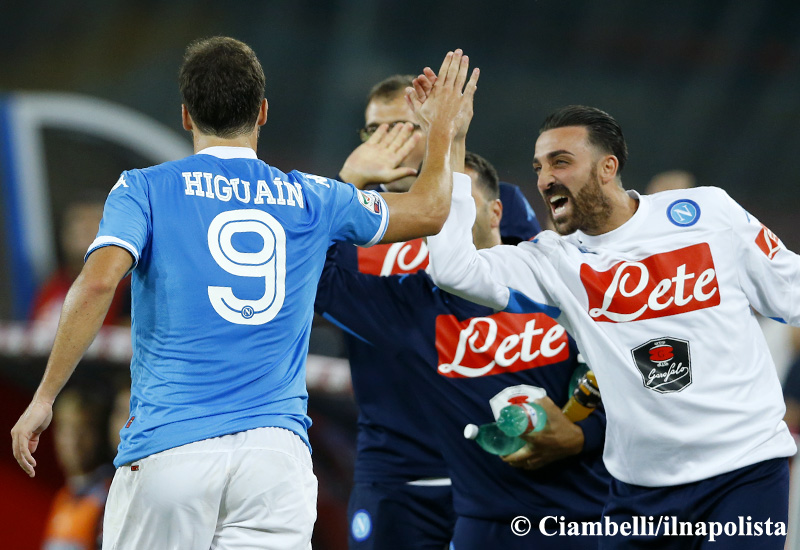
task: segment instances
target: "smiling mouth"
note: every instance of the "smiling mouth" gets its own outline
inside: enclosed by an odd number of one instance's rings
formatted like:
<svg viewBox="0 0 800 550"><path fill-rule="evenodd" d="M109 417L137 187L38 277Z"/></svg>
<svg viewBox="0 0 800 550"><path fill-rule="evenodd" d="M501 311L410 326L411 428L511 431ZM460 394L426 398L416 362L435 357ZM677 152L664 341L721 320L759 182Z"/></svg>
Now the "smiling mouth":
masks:
<svg viewBox="0 0 800 550"><path fill-rule="evenodd" d="M559 216L565 212L569 200L566 195L559 194L555 194L550 196L548 200L553 216Z"/></svg>

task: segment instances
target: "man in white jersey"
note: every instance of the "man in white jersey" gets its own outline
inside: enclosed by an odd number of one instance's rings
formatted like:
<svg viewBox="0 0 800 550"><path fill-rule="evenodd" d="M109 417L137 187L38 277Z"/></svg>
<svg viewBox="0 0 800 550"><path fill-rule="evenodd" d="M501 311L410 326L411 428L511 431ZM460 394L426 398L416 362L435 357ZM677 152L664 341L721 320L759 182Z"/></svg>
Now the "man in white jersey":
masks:
<svg viewBox="0 0 800 550"><path fill-rule="evenodd" d="M467 83L468 60L460 50L448 53L438 74L441 84L423 106L412 89L409 98L428 134L426 166L409 193L397 195L363 192L335 180L298 172L284 173L255 158L258 133L267 118L263 70L251 48L232 38L215 37L190 44L179 75L184 129L192 132L195 155L149 168L124 172L109 194L97 238L87 252L86 265L67 296L46 373L32 401L12 431L13 452L22 469L33 477L36 463L32 455L52 416L52 403L97 332L119 280L132 270L132 377L131 416L123 429L104 524L104 549L309 548L316 511L316 486L307 439L305 362L316 287L330 242L343 241L365 246L437 233L447 217L452 178L451 160L462 156L478 73L476 69ZM413 127L403 124L391 129L381 126L378 138L404 143Z"/></svg>
<svg viewBox="0 0 800 550"><path fill-rule="evenodd" d="M800 257L785 248L779 239L720 189L708 187L663 192L650 196L623 189L620 175L628 154L620 126L606 113L590 107L572 106L557 110L544 121L536 144L533 165L556 232L544 231L532 242L477 251L469 238L475 210L468 186L456 181L450 216L441 233L429 239L431 277L444 289L490 307L511 312L545 311L569 330L594 369L608 414L604 461L614 480L604 515L618 527L644 516L645 522L635 534L607 527L601 548L756 548L783 548L788 507L788 457L796 453L795 445L782 419L784 411L779 380L751 307L765 315L800 326ZM681 532L694 538L673 536Z"/></svg>

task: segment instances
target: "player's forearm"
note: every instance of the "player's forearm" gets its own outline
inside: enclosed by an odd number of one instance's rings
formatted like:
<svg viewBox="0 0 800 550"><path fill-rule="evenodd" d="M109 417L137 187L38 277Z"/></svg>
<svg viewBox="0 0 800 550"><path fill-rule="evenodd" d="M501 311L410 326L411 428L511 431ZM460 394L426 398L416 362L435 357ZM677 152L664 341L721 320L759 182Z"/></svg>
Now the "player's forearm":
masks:
<svg viewBox="0 0 800 550"><path fill-rule="evenodd" d="M413 196L418 209L417 222L420 226L421 236L435 234L439 232L444 224L449 212L453 177L451 149L453 142L453 134L452 129L434 126L429 130L425 159L421 173L408 192Z"/></svg>
<svg viewBox="0 0 800 550"><path fill-rule="evenodd" d="M453 140L450 153L451 163L451 168L453 172L465 173L465 157L466 151L465 138L457 138Z"/></svg>
<svg viewBox="0 0 800 550"><path fill-rule="evenodd" d="M72 374L78 362L95 337L101 326L112 301L116 287L114 279L90 277L82 273L75 282L67 294L63 307L52 351L42 380L32 400L52 404L61 390Z"/></svg>

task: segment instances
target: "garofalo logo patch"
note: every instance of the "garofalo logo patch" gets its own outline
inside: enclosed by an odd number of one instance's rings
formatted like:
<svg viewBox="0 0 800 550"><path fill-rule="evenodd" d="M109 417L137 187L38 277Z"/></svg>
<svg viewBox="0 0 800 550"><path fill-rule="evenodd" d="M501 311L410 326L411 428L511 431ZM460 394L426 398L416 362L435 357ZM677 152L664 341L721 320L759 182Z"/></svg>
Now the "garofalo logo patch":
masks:
<svg viewBox="0 0 800 550"><path fill-rule="evenodd" d="M648 341L632 350L632 356L642 376L645 387L660 393L671 393L680 391L692 383L691 364L689 342L674 338L664 337Z"/></svg>

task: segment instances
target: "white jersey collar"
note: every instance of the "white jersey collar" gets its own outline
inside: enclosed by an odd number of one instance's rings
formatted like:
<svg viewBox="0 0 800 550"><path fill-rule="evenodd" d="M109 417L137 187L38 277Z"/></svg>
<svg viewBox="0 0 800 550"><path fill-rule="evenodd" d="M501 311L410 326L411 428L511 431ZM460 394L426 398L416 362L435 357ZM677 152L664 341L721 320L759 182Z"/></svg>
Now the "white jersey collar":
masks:
<svg viewBox="0 0 800 550"><path fill-rule="evenodd" d="M637 235L639 227L647 217L650 205L649 197L643 196L633 190L627 190L627 195L638 201L638 208L632 217L623 224L612 231L599 235L588 235L579 230L574 233L573 237L582 245L595 246L599 246Z"/></svg>
<svg viewBox="0 0 800 550"><path fill-rule="evenodd" d="M204 154L214 156L218 158L225 159L242 158L257 159L256 151L248 147L216 146L215 146L205 148L196 154Z"/></svg>

